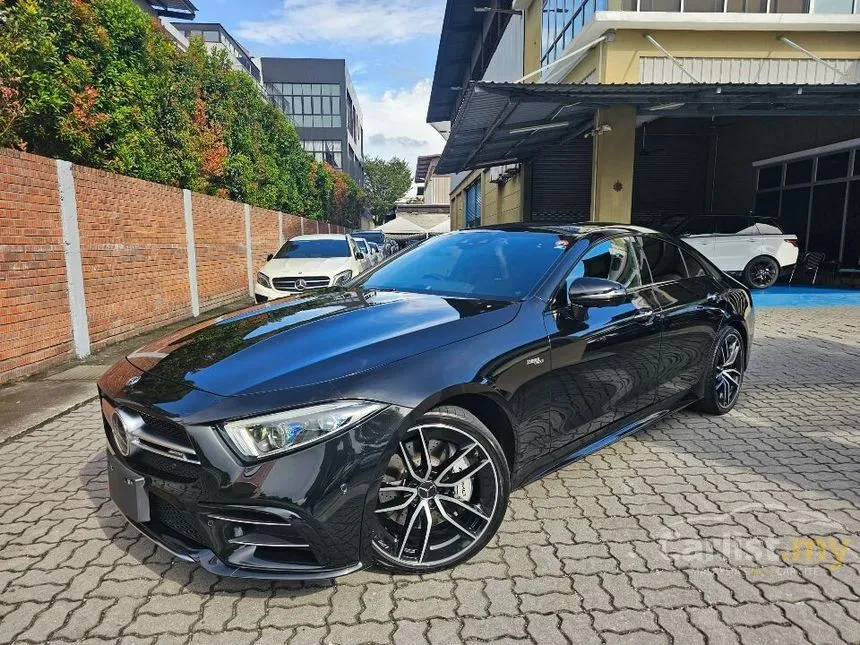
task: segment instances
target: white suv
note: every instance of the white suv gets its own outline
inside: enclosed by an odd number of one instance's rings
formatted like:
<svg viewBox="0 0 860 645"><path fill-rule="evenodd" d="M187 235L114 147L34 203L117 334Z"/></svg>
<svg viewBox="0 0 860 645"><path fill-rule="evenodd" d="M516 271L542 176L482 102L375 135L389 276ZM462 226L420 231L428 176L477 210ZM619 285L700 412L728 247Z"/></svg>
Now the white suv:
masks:
<svg viewBox="0 0 860 645"><path fill-rule="evenodd" d="M774 284L782 271L792 267L798 260L798 243L796 235L783 233L775 221L746 215L702 215L690 218L674 230L676 234L702 253L724 272L737 275L749 288L764 289Z"/></svg>
<svg viewBox="0 0 860 645"><path fill-rule="evenodd" d="M315 289L344 284L363 271L367 261L351 236L342 234L299 235L284 243L277 253L269 256L268 260L258 273L255 288L255 297L258 303Z"/></svg>

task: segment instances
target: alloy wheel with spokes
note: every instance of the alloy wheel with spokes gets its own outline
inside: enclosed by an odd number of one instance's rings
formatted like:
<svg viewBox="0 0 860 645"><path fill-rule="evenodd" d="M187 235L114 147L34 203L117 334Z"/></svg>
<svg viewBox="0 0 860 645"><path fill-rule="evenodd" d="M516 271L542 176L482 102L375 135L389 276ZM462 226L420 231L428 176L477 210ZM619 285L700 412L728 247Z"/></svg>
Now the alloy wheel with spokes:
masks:
<svg viewBox="0 0 860 645"><path fill-rule="evenodd" d="M740 391L742 376L742 343L737 333L725 335L721 342L717 354L717 360L715 380L715 396L721 407L727 408L734 404Z"/></svg>
<svg viewBox="0 0 860 645"><path fill-rule="evenodd" d="M449 407L433 411L405 433L385 466L374 509L373 547L382 563L406 571L427 571L455 564L471 557L491 538L503 516L509 487L507 467L497 442L483 424L465 410ZM458 412L456 416L444 415L446 410Z"/></svg>
<svg viewBox="0 0 860 645"><path fill-rule="evenodd" d="M720 415L729 412L737 403L743 382L744 371L746 364L746 346L740 333L735 327L725 327L719 331L715 343L711 367L703 377L703 385L702 399L695 404L696 408L707 413Z"/></svg>
<svg viewBox="0 0 860 645"><path fill-rule="evenodd" d="M773 285L779 277L779 265L773 258L766 256L759 256L750 261L744 271L745 282L752 288L759 289L765 289Z"/></svg>

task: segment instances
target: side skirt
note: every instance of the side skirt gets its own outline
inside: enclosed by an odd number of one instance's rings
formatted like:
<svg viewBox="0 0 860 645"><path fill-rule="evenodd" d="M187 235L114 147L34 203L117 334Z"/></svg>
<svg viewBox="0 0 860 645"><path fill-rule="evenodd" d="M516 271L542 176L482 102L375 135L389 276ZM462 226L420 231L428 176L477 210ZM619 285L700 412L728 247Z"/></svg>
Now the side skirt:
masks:
<svg viewBox="0 0 860 645"><path fill-rule="evenodd" d="M560 469L569 464L590 455L622 438L638 431L677 411L681 410L695 402L697 397L686 394L644 409L644 415L630 421L622 421L620 426L610 426L606 429L597 431L554 451L546 458L527 465L525 470L516 476L514 486L519 487L524 486Z"/></svg>

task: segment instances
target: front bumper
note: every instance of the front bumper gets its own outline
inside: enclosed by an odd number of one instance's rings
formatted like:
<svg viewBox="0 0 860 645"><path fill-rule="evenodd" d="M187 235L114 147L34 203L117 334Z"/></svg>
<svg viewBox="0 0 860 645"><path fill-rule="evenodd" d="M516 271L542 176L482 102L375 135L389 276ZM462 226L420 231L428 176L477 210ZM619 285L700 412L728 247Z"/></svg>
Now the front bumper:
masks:
<svg viewBox="0 0 860 645"><path fill-rule="evenodd" d="M372 550L365 518L382 462L409 410L391 405L364 422L321 443L257 464L243 464L227 445L217 429L210 426L183 425L149 404L142 405L124 397L124 392L101 393L105 399L186 433L200 464L183 463L139 449L126 457L120 452L107 421L103 419L108 442L107 455L109 469L118 464L125 480L137 480L146 501L146 513L131 512L111 484L111 497L127 520L142 534L180 559L196 562L208 571L221 576L273 579L319 579L340 576L362 568Z"/></svg>
<svg viewBox="0 0 860 645"><path fill-rule="evenodd" d="M254 293L256 302L259 303L265 302L298 294L304 292L294 291L283 291L265 287L258 283L255 283Z"/></svg>

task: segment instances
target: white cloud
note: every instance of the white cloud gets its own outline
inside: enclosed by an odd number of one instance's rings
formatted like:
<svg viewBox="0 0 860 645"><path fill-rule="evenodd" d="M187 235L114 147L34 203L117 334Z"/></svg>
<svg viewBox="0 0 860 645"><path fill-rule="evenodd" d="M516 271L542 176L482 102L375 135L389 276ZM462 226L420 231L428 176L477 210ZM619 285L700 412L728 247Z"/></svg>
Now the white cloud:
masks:
<svg viewBox="0 0 860 645"><path fill-rule="evenodd" d="M269 44L280 44L318 42L358 43L375 45L382 44L402 43L418 36L439 34L444 8L444 2L437 0L428 1L424 0L282 0L282 6L270 19L262 21L242 21L237 35L242 39Z"/></svg>
<svg viewBox="0 0 860 645"><path fill-rule="evenodd" d="M431 87L430 79L423 79L412 87L386 91L380 96L371 95L365 92L361 86L357 87L363 119L365 137L364 150L366 156L375 156L388 159L397 156L413 165L419 155L440 153L444 145L444 141L437 131L425 122Z"/></svg>

